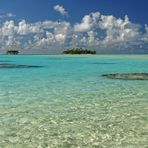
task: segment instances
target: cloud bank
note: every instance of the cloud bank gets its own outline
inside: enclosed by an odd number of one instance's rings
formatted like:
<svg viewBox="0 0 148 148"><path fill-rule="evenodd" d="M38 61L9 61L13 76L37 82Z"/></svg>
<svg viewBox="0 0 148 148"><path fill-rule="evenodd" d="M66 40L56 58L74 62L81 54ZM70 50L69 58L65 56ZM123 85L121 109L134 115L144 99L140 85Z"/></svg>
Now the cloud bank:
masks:
<svg viewBox="0 0 148 148"><path fill-rule="evenodd" d="M123 50L129 52L148 52L148 25L143 26L139 24L132 23L127 15L123 18L117 18L111 15L104 15L99 12L94 12L84 16L80 22L73 24L67 21L55 21L49 20L32 23L27 23L26 20L22 20L16 24L13 20L6 21L1 24L0 29L0 46L1 50L6 50L9 48L21 49L23 51L28 50L26 51L32 50L35 52L38 50L46 50L50 53L60 53L64 50L77 47L82 47L95 50L99 53L118 52ZM65 9L59 9L61 14L65 15ZM58 10L58 6L56 9Z"/></svg>

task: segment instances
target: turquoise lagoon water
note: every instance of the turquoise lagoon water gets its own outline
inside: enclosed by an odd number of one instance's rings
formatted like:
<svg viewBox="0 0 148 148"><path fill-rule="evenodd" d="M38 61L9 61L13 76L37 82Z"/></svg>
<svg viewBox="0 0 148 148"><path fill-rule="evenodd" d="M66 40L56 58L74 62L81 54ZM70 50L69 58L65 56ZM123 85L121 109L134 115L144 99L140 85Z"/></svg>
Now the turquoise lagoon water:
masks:
<svg viewBox="0 0 148 148"><path fill-rule="evenodd" d="M125 148L144 148L148 147L148 81L144 80L115 80L101 77L102 74L113 73L144 72L148 72L148 55L117 55L75 56L55 55L57 56L41 55L19 55L15 56L7 55L0 55L0 64L17 64L41 66L43 67L17 68L0 68L0 147L3 148L58 148L106 148L110 147Z"/></svg>

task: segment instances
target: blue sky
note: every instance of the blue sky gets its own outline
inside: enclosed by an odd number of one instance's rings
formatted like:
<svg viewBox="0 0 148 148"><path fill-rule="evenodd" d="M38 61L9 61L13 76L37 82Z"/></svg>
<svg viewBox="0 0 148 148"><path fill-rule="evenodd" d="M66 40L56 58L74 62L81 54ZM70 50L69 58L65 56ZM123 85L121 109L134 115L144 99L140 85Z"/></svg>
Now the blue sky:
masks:
<svg viewBox="0 0 148 148"><path fill-rule="evenodd" d="M148 10L147 8L148 4L148 0L12 0L0 0L0 34L1 52L9 48L16 48L20 49L24 52L45 53L61 53L65 49L76 47L82 47L94 49L98 52L127 52L147 52L148 44L148 28L146 24L148 24ZM6 28L7 32L5 30Z"/></svg>
<svg viewBox="0 0 148 148"><path fill-rule="evenodd" d="M42 0L12 0L14 1L8 0L1 0L0 3L0 10L7 12L10 12L16 14L17 18L20 19L25 19L30 22L48 19L54 19L52 20L59 19L59 15L54 12L53 7L54 5L59 4L64 6L69 12L71 16L69 19L73 22L80 21L81 18L85 15L91 12L95 12L98 11L104 14L109 15L113 15L117 17L123 17L124 15L128 15L133 22L143 24L147 24L148 20L147 16L148 12L147 5L148 7L148 1L146 0L92 0Z"/></svg>

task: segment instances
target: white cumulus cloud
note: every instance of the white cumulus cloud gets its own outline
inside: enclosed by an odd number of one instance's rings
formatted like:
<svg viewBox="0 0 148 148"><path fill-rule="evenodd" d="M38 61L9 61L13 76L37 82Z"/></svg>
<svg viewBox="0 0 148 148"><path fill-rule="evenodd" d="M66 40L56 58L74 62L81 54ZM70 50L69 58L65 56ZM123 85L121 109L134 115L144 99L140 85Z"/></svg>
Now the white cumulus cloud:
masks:
<svg viewBox="0 0 148 148"><path fill-rule="evenodd" d="M9 12L9 13L4 12L0 12L0 19L4 19L16 17L16 15L14 15L14 14Z"/></svg>
<svg viewBox="0 0 148 148"><path fill-rule="evenodd" d="M133 51L138 50L140 51L141 49L148 50L148 25L143 26L139 24L132 23L127 15L123 18L117 18L111 15L103 15L99 12L95 12L84 16L80 22L76 22L74 25L67 21L54 21L50 20L40 21L32 23L28 23L26 20L22 20L17 23L13 20L5 21L0 25L0 49L15 48L24 50L28 50L33 49L31 50L41 49L39 50L45 49L49 51L49 53L60 53L64 50L69 48L80 47L84 47L90 49L94 49L98 52L118 51L123 50L128 50L132 49Z"/></svg>
<svg viewBox="0 0 148 148"><path fill-rule="evenodd" d="M55 5L54 8L54 10L58 12L63 16L68 16L68 13L63 6L59 5Z"/></svg>
<svg viewBox="0 0 148 148"><path fill-rule="evenodd" d="M78 32L86 32L91 30L96 27L98 19L100 18L100 13L98 12L94 13L92 13L88 15L85 15L83 18L81 23L77 23L74 27L74 30Z"/></svg>

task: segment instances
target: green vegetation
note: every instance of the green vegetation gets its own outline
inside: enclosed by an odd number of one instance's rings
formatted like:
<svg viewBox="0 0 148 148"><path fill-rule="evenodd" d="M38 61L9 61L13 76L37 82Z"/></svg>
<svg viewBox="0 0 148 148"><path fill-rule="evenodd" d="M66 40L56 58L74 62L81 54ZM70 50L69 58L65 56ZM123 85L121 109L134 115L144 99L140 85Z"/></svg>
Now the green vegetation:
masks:
<svg viewBox="0 0 148 148"><path fill-rule="evenodd" d="M92 50L90 50L79 48L75 48L77 49L72 49L64 51L63 54L96 54L96 51Z"/></svg>
<svg viewBox="0 0 148 148"><path fill-rule="evenodd" d="M6 54L10 54L15 55L19 53L19 51L17 50L7 50Z"/></svg>

